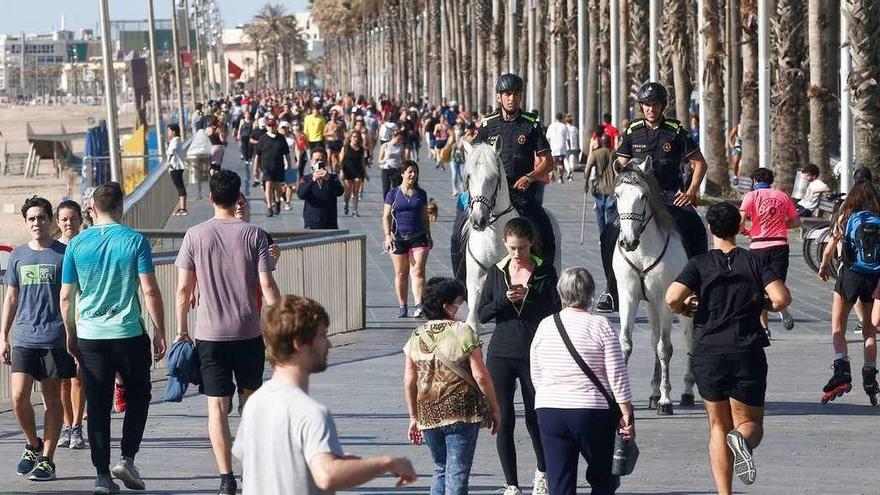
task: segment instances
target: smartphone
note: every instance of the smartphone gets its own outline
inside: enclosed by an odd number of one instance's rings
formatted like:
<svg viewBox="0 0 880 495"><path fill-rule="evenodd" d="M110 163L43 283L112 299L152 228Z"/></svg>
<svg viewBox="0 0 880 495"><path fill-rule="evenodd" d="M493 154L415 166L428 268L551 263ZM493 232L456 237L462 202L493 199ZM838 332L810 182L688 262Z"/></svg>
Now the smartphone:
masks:
<svg viewBox="0 0 880 495"><path fill-rule="evenodd" d="M515 284L510 287L510 290L517 290L522 289L525 287L521 284Z"/></svg>

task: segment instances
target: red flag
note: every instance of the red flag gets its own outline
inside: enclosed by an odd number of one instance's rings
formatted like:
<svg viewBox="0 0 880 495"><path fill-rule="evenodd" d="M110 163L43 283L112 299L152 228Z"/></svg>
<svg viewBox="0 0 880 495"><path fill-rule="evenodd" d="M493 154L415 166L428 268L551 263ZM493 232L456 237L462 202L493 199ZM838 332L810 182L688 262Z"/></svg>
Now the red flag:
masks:
<svg viewBox="0 0 880 495"><path fill-rule="evenodd" d="M193 66L192 61L192 56L190 52L181 52L180 57L181 55L181 60L183 64L184 68L188 69L192 67Z"/></svg>
<svg viewBox="0 0 880 495"><path fill-rule="evenodd" d="M231 77L236 80L240 78L243 72L243 69L235 64L230 60L228 60L228 72Z"/></svg>

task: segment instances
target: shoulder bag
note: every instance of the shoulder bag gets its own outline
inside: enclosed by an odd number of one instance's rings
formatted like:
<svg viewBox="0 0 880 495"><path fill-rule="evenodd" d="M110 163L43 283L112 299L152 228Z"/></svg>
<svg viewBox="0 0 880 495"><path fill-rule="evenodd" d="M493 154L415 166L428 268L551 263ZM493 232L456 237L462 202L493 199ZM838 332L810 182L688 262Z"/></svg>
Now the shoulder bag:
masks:
<svg viewBox="0 0 880 495"><path fill-rule="evenodd" d="M604 397L608 403L616 425L622 416L618 403L611 396L595 374L583 359L574 347L561 321L560 314L556 313L553 317L561 338L572 357L585 374L593 383ZM621 435L615 433L615 438L612 465L612 474L616 476L625 476L633 473L639 454L639 450L635 440L624 440Z"/></svg>

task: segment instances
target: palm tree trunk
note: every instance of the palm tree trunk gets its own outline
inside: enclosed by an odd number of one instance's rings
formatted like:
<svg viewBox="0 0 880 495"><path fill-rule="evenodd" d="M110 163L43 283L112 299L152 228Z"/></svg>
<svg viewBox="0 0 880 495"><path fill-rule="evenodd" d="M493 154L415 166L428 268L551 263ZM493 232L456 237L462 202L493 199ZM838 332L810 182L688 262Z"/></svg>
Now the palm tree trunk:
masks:
<svg viewBox="0 0 880 495"><path fill-rule="evenodd" d="M810 162L819 166L822 173L822 177L827 180L831 178L829 158L830 153L829 144L826 139L827 135L826 124L828 113L826 109L831 93L825 85L827 68L825 45L828 28L826 16L826 4L821 0L809 0L808 8L809 24L808 30L809 50L810 84L807 93L809 99L810 117L810 125L809 154Z"/></svg>
<svg viewBox="0 0 880 495"><path fill-rule="evenodd" d="M491 23L488 5L488 0L475 0L473 3L474 21L476 30L476 60L477 68L476 72L477 86L475 106L477 106L476 110L483 111L488 103L486 98L487 92L487 88L490 83L487 79L487 43L491 29Z"/></svg>
<svg viewBox="0 0 880 495"><path fill-rule="evenodd" d="M599 16L600 12L599 0L588 0L589 48L589 64L587 72L586 91L587 102L585 108L586 114L584 120L586 129L582 129L582 134L588 136L593 132L599 122L598 109L598 95L600 55L600 44L599 40L600 22Z"/></svg>
<svg viewBox="0 0 880 495"><path fill-rule="evenodd" d="M428 45L428 87L429 97L432 102L440 102L441 83L440 79L441 75L440 32L440 0L426 0L426 4L428 17L427 41Z"/></svg>
<svg viewBox="0 0 880 495"><path fill-rule="evenodd" d="M676 109L676 98L673 61L675 48L673 43L662 44L658 47L659 55L659 81L667 88L669 97L666 113L667 116L672 116ZM661 39L672 39L677 21L679 20L672 18L667 9L664 13L660 21L660 35Z"/></svg>
<svg viewBox="0 0 880 495"><path fill-rule="evenodd" d="M771 158L775 168L775 183L779 189L791 193L794 182L795 167L806 165L806 157L802 156L806 137L802 131L801 113L806 103L806 77L804 69L805 57L805 47L804 30L806 18L805 5L799 0L777 0L776 16L772 19L776 81L772 89L771 130Z"/></svg>
<svg viewBox="0 0 880 495"><path fill-rule="evenodd" d="M567 69L566 88L568 98L567 101L567 109L573 116L574 122L578 122L578 91L577 36L577 0L567 0L566 18L565 23L566 31L565 36L567 44L567 61L565 65Z"/></svg>
<svg viewBox="0 0 880 495"><path fill-rule="evenodd" d="M535 107L540 110L541 117L546 121L546 112L548 107L546 103L547 98L548 62L549 58L548 47L548 30L545 28L547 20L547 5L543 2L537 2L535 13L536 20L535 25L535 38L536 42L535 53L536 74L537 78L535 90Z"/></svg>
<svg viewBox="0 0 880 495"><path fill-rule="evenodd" d="M631 97L641 85L649 79L649 66L648 61L649 53L649 37L642 34L648 32L648 0L628 0L629 12L628 19L629 23L628 28L632 35L630 56L627 60L628 70L631 78L627 80L627 94Z"/></svg>
<svg viewBox="0 0 880 495"><path fill-rule="evenodd" d="M741 88L742 109L740 123L740 134L743 152L740 167L740 175L748 178L757 167L759 147L758 134L759 130L758 119L758 59L757 36L757 5L756 0L742 0L740 13L743 38L743 78Z"/></svg>
<svg viewBox="0 0 880 495"><path fill-rule="evenodd" d="M670 56L672 64L675 99L675 117L687 127L690 128L689 109L690 97L692 89L691 77L692 65L690 61L692 33L688 30L686 0L671 0L666 2L664 15L668 15L671 38L671 46L672 52Z"/></svg>
<svg viewBox="0 0 880 495"><path fill-rule="evenodd" d="M878 82L880 78L880 4L875 0L847 0L847 4L850 21L849 37L852 63L852 67L848 84L851 94L851 102L855 126L855 134L854 139L856 146L855 163L871 170L876 178L880 173L880 86Z"/></svg>
<svg viewBox="0 0 880 495"><path fill-rule="evenodd" d="M628 96L629 93L627 83L628 79L628 75L629 41L630 37L629 28L629 11L628 0L619 0L619 14L620 34L618 68L618 106L617 113L619 121L612 123L616 126L620 126L623 119L628 119L628 107L629 109Z"/></svg>
<svg viewBox="0 0 880 495"><path fill-rule="evenodd" d="M499 76L505 72L503 68L503 62L505 53L504 40L504 12L502 0L492 0L492 8L491 12L492 18L491 51L492 55L491 66L493 83Z"/></svg>
<svg viewBox="0 0 880 495"><path fill-rule="evenodd" d="M600 0L600 64L601 68L599 73L601 90L600 95L600 114L609 113L611 102L610 67L610 0Z"/></svg>
<svg viewBox="0 0 880 495"><path fill-rule="evenodd" d="M703 150L708 166L706 192L711 195L727 195L730 191L730 186L725 143L723 62L725 57L721 39L722 34L718 2L705 2L703 9L704 25L699 27L705 31L705 73L701 75L704 82L706 113L706 122L700 122L700 133L706 133L706 149Z"/></svg>
<svg viewBox="0 0 880 495"><path fill-rule="evenodd" d="M473 50L470 49L470 28L467 23L469 4L457 5L457 35L459 39L460 55L463 61L462 79L463 83L460 98L465 109L472 110L473 70Z"/></svg>

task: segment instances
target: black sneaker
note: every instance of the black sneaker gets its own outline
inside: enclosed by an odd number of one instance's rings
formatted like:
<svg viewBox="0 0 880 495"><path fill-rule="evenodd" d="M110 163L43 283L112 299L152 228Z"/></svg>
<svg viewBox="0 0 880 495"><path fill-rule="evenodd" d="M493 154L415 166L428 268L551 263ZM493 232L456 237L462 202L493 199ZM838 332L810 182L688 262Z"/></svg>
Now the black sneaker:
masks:
<svg viewBox="0 0 880 495"><path fill-rule="evenodd" d="M734 469L734 473L744 484L749 485L753 484L756 478L756 470L752 454L752 450L747 444L742 434L738 430L733 430L727 434L726 439L727 444L734 456L733 465Z"/></svg>
<svg viewBox="0 0 880 495"><path fill-rule="evenodd" d="M273 217L274 215L274 209L270 204L267 208L267 217Z"/></svg>
<svg viewBox="0 0 880 495"><path fill-rule="evenodd" d="M218 495L236 495L237 491L237 483L234 477L221 477L221 482L220 487L218 491Z"/></svg>
<svg viewBox="0 0 880 495"><path fill-rule="evenodd" d="M20 476L24 476L30 474L34 469L39 459L42 448L43 441L41 439L37 446L33 447L26 445L21 456L16 472Z"/></svg>
<svg viewBox="0 0 880 495"><path fill-rule="evenodd" d="M35 467L31 472L28 479L34 481L50 481L56 479L55 469L55 465L49 458L41 456Z"/></svg>
<svg viewBox="0 0 880 495"><path fill-rule="evenodd" d="M596 311L600 313L611 313L617 311L615 304L614 298L608 292L603 292L599 297L596 304Z"/></svg>

